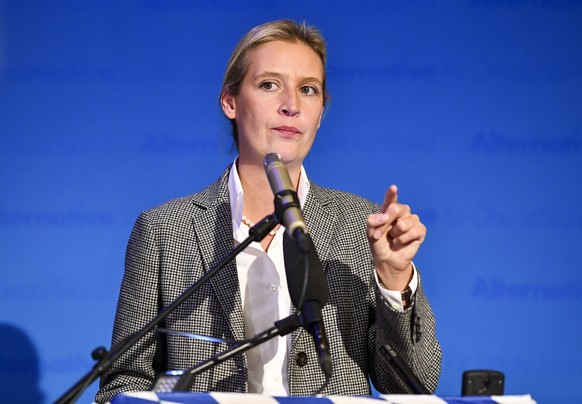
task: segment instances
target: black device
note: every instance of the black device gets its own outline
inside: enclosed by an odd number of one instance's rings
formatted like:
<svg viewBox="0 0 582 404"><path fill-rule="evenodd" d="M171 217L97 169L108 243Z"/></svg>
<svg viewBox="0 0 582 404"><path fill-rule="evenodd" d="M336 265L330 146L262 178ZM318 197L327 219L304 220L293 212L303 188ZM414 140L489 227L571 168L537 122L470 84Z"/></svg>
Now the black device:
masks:
<svg viewBox="0 0 582 404"><path fill-rule="evenodd" d="M474 395L479 396L503 395L504 393L505 378L502 372L494 370L468 370L463 372L462 381L462 396Z"/></svg>

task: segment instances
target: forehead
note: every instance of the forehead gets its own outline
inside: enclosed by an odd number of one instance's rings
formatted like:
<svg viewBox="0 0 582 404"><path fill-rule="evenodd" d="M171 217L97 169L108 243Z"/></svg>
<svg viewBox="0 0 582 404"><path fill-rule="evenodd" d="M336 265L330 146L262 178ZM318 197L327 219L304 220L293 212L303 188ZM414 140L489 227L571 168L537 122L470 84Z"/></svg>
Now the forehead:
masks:
<svg viewBox="0 0 582 404"><path fill-rule="evenodd" d="M313 78L323 81L324 73L324 69L323 64L318 54L310 47L306 44L302 42L271 41L258 46L249 52L247 76L252 78L265 72L269 72Z"/></svg>

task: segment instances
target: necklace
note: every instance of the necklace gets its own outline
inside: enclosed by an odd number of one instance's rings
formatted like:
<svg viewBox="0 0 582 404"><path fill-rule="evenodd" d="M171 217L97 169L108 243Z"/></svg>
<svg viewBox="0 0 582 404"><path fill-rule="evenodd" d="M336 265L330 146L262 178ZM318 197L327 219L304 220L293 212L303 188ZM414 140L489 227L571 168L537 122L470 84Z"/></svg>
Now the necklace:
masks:
<svg viewBox="0 0 582 404"><path fill-rule="evenodd" d="M245 215L242 215L242 222L247 226L250 228L252 228L255 224L250 221ZM277 228L274 229L269 232L270 237L274 237L276 234L278 227L277 225Z"/></svg>

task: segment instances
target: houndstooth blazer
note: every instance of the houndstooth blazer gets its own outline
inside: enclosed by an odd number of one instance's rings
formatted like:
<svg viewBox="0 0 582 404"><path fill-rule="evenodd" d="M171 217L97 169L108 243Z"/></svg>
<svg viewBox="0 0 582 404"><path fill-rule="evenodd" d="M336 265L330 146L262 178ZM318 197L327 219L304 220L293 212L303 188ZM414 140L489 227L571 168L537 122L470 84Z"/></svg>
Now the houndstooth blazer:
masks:
<svg viewBox="0 0 582 404"><path fill-rule="evenodd" d="M407 392L403 385L378 354L378 347L389 342L431 391L435 391L440 373L441 351L435 335L434 318L420 283L410 308L403 312L394 311L380 295L373 277L374 267L365 232L366 218L370 213L378 211L378 206L359 196L317 186L312 182L303 209L306 222L321 260L330 291L330 302L322 309L333 362L333 374L328 384L319 366L312 337L302 328L292 334L288 365L289 385L291 395L362 395L371 394L369 379L380 392L389 393ZM121 287L113 332L112 347L142 327L233 248L231 216L228 188L228 167L218 181L199 193L173 200L141 214L136 222L127 247L125 272ZM208 342L152 332L126 353L103 375L96 401L103 402L122 392L149 390L157 373L172 369L186 369L228 348L225 344ZM244 339L243 313L235 260L229 264L167 318L163 326L169 329L227 339ZM244 392L248 390L246 359L241 355L198 375L192 387L192 391L213 391Z"/></svg>

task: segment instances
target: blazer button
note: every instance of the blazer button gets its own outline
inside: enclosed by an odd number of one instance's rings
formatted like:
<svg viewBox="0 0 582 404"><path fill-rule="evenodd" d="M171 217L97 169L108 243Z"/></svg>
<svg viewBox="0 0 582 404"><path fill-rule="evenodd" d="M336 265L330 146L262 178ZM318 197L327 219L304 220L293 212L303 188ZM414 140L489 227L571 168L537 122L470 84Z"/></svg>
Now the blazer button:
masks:
<svg viewBox="0 0 582 404"><path fill-rule="evenodd" d="M306 353L302 352L299 352L297 355L296 360L296 364L300 367L302 367L306 365L307 363L307 357Z"/></svg>

